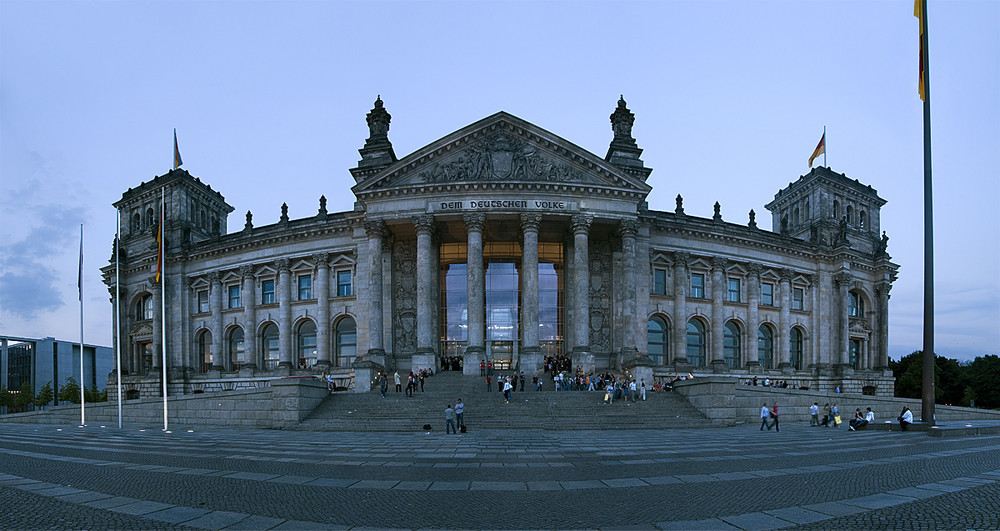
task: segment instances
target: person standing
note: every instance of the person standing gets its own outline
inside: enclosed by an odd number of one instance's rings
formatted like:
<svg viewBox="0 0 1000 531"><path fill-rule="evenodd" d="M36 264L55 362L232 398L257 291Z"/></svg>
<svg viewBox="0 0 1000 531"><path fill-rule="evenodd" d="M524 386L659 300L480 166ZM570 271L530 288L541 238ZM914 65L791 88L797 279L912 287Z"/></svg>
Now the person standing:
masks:
<svg viewBox="0 0 1000 531"><path fill-rule="evenodd" d="M810 423L810 427L819 427L819 420L818 413L819 411L818 402L814 402L814 404L810 408L811 418Z"/></svg>
<svg viewBox="0 0 1000 531"><path fill-rule="evenodd" d="M486 377L486 384L487 392L491 392L492 388L492 381L491 377L488 375Z"/></svg>
<svg viewBox="0 0 1000 531"><path fill-rule="evenodd" d="M830 422L832 421L831 411L830 404L826 403L824 406L824 416L821 423L824 427L828 427Z"/></svg>
<svg viewBox="0 0 1000 531"><path fill-rule="evenodd" d="M512 384L511 383L511 379L508 375L508 377L504 379L503 388L506 403L510 403L509 402L511 395Z"/></svg>
<svg viewBox="0 0 1000 531"><path fill-rule="evenodd" d="M773 425L776 432L780 432L778 414L778 404L779 403L775 402L772 407L771 412L771 417L773 420Z"/></svg>
<svg viewBox="0 0 1000 531"><path fill-rule="evenodd" d="M457 426L460 430L464 425L464 405L462 399L459 397L455 406L455 411Z"/></svg>
<svg viewBox="0 0 1000 531"><path fill-rule="evenodd" d="M769 423L770 413L766 402L764 402L761 409L760 415L762 422L760 429L762 432L766 426L769 431L771 427Z"/></svg>
<svg viewBox="0 0 1000 531"><path fill-rule="evenodd" d="M386 395L387 389L387 379L385 375L383 374L380 379L380 389L382 398L384 399Z"/></svg>
<svg viewBox="0 0 1000 531"><path fill-rule="evenodd" d="M646 401L646 385L645 387L644 379L641 379L640 394L642 401Z"/></svg>
<svg viewBox="0 0 1000 531"><path fill-rule="evenodd" d="M486 363L483 359L480 363L480 372L481 376L486 376Z"/></svg>
<svg viewBox="0 0 1000 531"><path fill-rule="evenodd" d="M401 392L401 380L398 371L396 371L394 375L395 391L397 393Z"/></svg>
<svg viewBox="0 0 1000 531"><path fill-rule="evenodd" d="M445 411L446 427L446 435L452 432L457 433L454 422L455 416L455 412L452 408L451 404L448 404Z"/></svg>
<svg viewBox="0 0 1000 531"><path fill-rule="evenodd" d="M419 382L420 390L423 394L424 390L424 385L425 377L423 373L420 373L419 378Z"/></svg>
<svg viewBox="0 0 1000 531"><path fill-rule="evenodd" d="M520 391L522 392L524 391L525 383L525 375L523 371L524 370L522 370L519 375L520 387Z"/></svg>
<svg viewBox="0 0 1000 531"><path fill-rule="evenodd" d="M841 421L839 417L839 409L836 403L833 403L831 410L831 415L830 422L832 423L832 427L836 428Z"/></svg>

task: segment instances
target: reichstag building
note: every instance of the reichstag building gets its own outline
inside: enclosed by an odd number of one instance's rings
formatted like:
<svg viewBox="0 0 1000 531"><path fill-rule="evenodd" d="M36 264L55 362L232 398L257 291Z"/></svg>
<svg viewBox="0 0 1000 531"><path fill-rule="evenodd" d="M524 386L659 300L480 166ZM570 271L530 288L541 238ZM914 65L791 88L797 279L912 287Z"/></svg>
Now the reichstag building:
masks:
<svg viewBox="0 0 1000 531"><path fill-rule="evenodd" d="M329 213L323 197L314 216L290 220L285 205L278 223L254 227L250 211L243 227L230 231L227 221L234 208L207 183L179 168L129 189L114 205L121 217L120 240L103 275L118 309L123 384L127 398L157 396L165 372L170 395L265 387L276 377L332 374L338 387L367 392L380 371L440 370L443 359L475 376L486 359L500 369L542 374L546 357L562 357L577 371L646 374L660 380L683 374L729 376L744 384L754 377L785 381L791 386L892 396L893 380L888 368L888 294L898 268L886 253L887 238L880 228L880 208L885 202L872 187L820 166L778 191L768 204L773 230L759 228L752 209L743 222L723 221L717 202L713 218L686 215L680 195L672 212L648 209L649 174L631 130L635 117L621 98L610 117L613 138L603 158L518 117L500 111L398 159L389 138L390 115L379 98L367 116L370 134L353 169L355 210ZM155 279L161 192L164 196L164 290Z"/></svg>

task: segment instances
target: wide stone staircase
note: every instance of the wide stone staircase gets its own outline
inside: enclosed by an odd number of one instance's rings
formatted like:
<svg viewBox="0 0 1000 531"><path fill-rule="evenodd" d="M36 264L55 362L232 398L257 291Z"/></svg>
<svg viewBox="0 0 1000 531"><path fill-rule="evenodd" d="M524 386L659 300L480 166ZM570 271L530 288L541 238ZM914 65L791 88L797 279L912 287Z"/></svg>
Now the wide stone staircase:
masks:
<svg viewBox="0 0 1000 531"><path fill-rule="evenodd" d="M551 379L545 378L544 391L534 391L528 378L526 390L513 392L511 402L507 404L493 382L492 391L486 392L485 378L446 371L425 379L425 392L416 391L412 397L406 397L404 392L396 393L391 378L388 392L384 400L377 389L367 393L340 392L331 394L299 425L299 429L321 431L422 431L424 425L430 424L435 431L445 429L444 412L447 405L453 405L460 396L465 406L465 423L470 432L492 429L520 428L525 429L595 430L688 428L709 427L717 425L705 417L684 398L672 392L648 392L646 401L634 402L616 401L611 405L603 403L604 391L554 391Z"/></svg>

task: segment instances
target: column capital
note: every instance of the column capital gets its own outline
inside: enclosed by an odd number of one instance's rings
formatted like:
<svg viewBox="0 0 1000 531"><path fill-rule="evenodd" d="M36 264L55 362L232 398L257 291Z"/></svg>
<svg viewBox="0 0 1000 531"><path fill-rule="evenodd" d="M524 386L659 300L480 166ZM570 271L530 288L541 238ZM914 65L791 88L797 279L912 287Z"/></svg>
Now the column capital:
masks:
<svg viewBox="0 0 1000 531"><path fill-rule="evenodd" d="M794 277L796 273L795 271L789 268L782 268L779 273L779 277L782 282L790 282Z"/></svg>
<svg viewBox="0 0 1000 531"><path fill-rule="evenodd" d="M875 284L875 293L880 297L884 297L887 299L889 298L889 294L892 287L892 284L889 282L880 282Z"/></svg>
<svg viewBox="0 0 1000 531"><path fill-rule="evenodd" d="M724 273L727 265L728 265L728 259L721 257L716 256L712 258L712 270L714 271L718 270Z"/></svg>
<svg viewBox="0 0 1000 531"><path fill-rule="evenodd" d="M845 287L849 287L849 284L854 280L852 275L847 272L840 272L834 276L834 281L838 286Z"/></svg>
<svg viewBox="0 0 1000 531"><path fill-rule="evenodd" d="M387 228L385 222L379 219L373 219L371 220L364 220L363 225L364 229L369 238L384 238Z"/></svg>
<svg viewBox="0 0 1000 531"><path fill-rule="evenodd" d="M288 259L283 258L275 261L275 265L279 271L279 273L288 273L290 270L290 263Z"/></svg>
<svg viewBox="0 0 1000 531"><path fill-rule="evenodd" d="M638 220L634 219L625 219L620 221L619 225L617 229L619 236L623 238L636 236L638 232L639 224Z"/></svg>
<svg viewBox="0 0 1000 531"><path fill-rule="evenodd" d="M466 227L467 232L481 232L484 230L485 222L485 214L478 212L471 212L463 215L463 219Z"/></svg>
<svg viewBox="0 0 1000 531"><path fill-rule="evenodd" d="M208 280L213 284L217 284L221 283L221 273L218 271L213 271L208 274Z"/></svg>
<svg viewBox="0 0 1000 531"><path fill-rule="evenodd" d="M593 216L582 214L576 214L571 217L572 230L575 235L581 234L586 235L589 231L589 229L593 221Z"/></svg>
<svg viewBox="0 0 1000 531"><path fill-rule="evenodd" d="M676 251L673 253L674 257L674 266L686 267L690 259L690 253L683 251Z"/></svg>
<svg viewBox="0 0 1000 531"><path fill-rule="evenodd" d="M252 277L253 273L253 267L250 265L241 265L239 270L241 277L246 278Z"/></svg>
<svg viewBox="0 0 1000 531"><path fill-rule="evenodd" d="M431 235L434 231L435 225L434 215L430 214L424 214L422 215L414 216L412 218L416 231L418 235L423 234Z"/></svg>
<svg viewBox="0 0 1000 531"><path fill-rule="evenodd" d="M762 264L754 262L747 264L748 276L752 278L758 278L759 280L760 275L763 270Z"/></svg>
<svg viewBox="0 0 1000 531"><path fill-rule="evenodd" d="M317 268L329 268L329 263L330 253L317 253L311 256L316 263Z"/></svg>
<svg viewBox="0 0 1000 531"><path fill-rule="evenodd" d="M539 229L541 221L541 214L537 213L522 213L520 217L522 231L526 233L529 232L533 232L537 233Z"/></svg>

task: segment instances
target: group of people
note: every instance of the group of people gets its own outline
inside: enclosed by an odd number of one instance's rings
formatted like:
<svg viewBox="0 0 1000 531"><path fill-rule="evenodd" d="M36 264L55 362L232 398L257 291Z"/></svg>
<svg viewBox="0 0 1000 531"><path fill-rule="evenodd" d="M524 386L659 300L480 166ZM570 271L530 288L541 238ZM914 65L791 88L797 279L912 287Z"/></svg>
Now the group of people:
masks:
<svg viewBox="0 0 1000 531"><path fill-rule="evenodd" d="M780 432L778 414L778 404L776 401L770 409L765 401L762 406L760 415L762 422L760 429L762 431L766 427L769 432L773 426L776 432Z"/></svg>
<svg viewBox="0 0 1000 531"><path fill-rule="evenodd" d="M811 416L810 427L831 427L836 428L842 421L839 414L839 409L836 403L831 404L827 402L823 407L824 416L820 420L818 402L814 402L810 409Z"/></svg>
<svg viewBox="0 0 1000 531"><path fill-rule="evenodd" d="M461 356L443 356L441 362L441 371L461 371L462 367L463 357Z"/></svg>
<svg viewBox="0 0 1000 531"><path fill-rule="evenodd" d="M458 399L453 409L451 404L448 404L445 410L446 430L446 435L451 433L458 434L459 432L466 433L466 428L464 422L464 404L461 398Z"/></svg>
<svg viewBox="0 0 1000 531"><path fill-rule="evenodd" d="M646 401L646 387L644 378L637 384L635 379L619 378L610 378L601 382L605 390L604 403L609 404L613 404L614 400L624 398L626 403L631 402Z"/></svg>
<svg viewBox="0 0 1000 531"><path fill-rule="evenodd" d="M418 389L422 392L424 392L425 379L433 375L433 370L429 369L421 369L416 372L410 371L406 378L405 392L405 396L412 397L414 392ZM379 385L382 398L385 398L388 388L388 377L384 372L379 378L380 383ZM398 371L396 371L393 376L395 392L403 392L403 380Z"/></svg>
<svg viewBox="0 0 1000 531"><path fill-rule="evenodd" d="M545 356L543 368L545 372L549 373L570 371L572 366L571 359L568 357L560 354L555 356Z"/></svg>
<svg viewBox="0 0 1000 531"><path fill-rule="evenodd" d="M745 381L745 385L750 386L758 386L778 388L788 388L789 386L787 380L772 380L766 377L761 381L759 381L757 376L755 376L750 379Z"/></svg>

